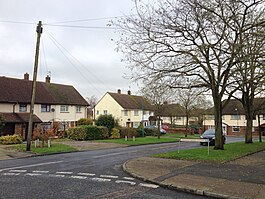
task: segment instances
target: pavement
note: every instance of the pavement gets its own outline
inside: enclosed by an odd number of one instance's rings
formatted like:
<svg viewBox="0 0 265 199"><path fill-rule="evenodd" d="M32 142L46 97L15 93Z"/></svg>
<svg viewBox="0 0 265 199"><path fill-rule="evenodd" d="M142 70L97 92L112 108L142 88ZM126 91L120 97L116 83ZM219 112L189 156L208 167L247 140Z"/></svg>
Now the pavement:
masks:
<svg viewBox="0 0 265 199"><path fill-rule="evenodd" d="M145 181L157 184L161 186L185 192L217 198L242 199L242 198L249 199L265 199L265 150L233 161L225 163L212 163L189 161L171 159L167 159L148 157L144 157L130 160L123 164L123 169L133 176L141 179Z"/></svg>
<svg viewBox="0 0 265 199"><path fill-rule="evenodd" d="M143 157L130 160L124 163L123 168L126 172L137 178L156 184L160 186L185 192L217 198L242 199L242 198L249 199L265 199L265 150L233 161L222 163L217 163L201 162L180 160L149 157ZM10 159L34 156L36 154L29 152L20 152L11 149L4 145L0 145L0 161Z"/></svg>

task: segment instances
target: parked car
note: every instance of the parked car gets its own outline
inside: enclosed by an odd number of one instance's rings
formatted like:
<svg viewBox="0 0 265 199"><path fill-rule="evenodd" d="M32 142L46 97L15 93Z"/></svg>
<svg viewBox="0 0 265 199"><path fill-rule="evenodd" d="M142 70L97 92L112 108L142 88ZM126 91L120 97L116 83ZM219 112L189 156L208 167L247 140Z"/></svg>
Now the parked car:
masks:
<svg viewBox="0 0 265 199"><path fill-rule="evenodd" d="M209 143L211 145L215 145L215 129L209 129L205 131L200 137L202 139L209 139ZM202 145L207 145L208 143L208 142L203 141L199 143ZM225 135L222 136L223 138L225 144L226 139Z"/></svg>
<svg viewBox="0 0 265 199"><path fill-rule="evenodd" d="M143 128L157 129L158 129L158 126L154 125L149 125L151 126L146 126ZM165 129L164 131L164 129L160 127L160 134L166 134L167 133Z"/></svg>

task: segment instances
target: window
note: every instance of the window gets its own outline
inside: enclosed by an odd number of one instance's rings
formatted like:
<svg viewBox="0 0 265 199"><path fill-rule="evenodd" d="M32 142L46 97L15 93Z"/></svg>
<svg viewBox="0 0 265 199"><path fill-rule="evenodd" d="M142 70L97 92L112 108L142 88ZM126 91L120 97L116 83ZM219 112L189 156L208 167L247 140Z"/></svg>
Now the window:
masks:
<svg viewBox="0 0 265 199"><path fill-rule="evenodd" d="M41 105L41 112L50 112L51 110L51 106L49 105Z"/></svg>
<svg viewBox="0 0 265 199"><path fill-rule="evenodd" d="M19 104L19 112L27 112L27 105L25 104Z"/></svg>
<svg viewBox="0 0 265 199"><path fill-rule="evenodd" d="M99 110L98 111L97 109L96 114L99 115Z"/></svg>
<svg viewBox="0 0 265 199"><path fill-rule="evenodd" d="M241 119L240 115L231 115L231 120L241 120Z"/></svg>
<svg viewBox="0 0 265 199"><path fill-rule="evenodd" d="M178 121L181 121L181 117L176 117L177 122Z"/></svg>
<svg viewBox="0 0 265 199"><path fill-rule="evenodd" d="M232 132L235 132L236 133L240 132L240 127L238 126L233 126L232 128Z"/></svg>
<svg viewBox="0 0 265 199"><path fill-rule="evenodd" d="M128 116L128 110L125 110L124 112L124 116Z"/></svg>
<svg viewBox="0 0 265 199"><path fill-rule="evenodd" d="M139 114L138 110L135 110L134 112L134 116L138 116Z"/></svg>
<svg viewBox="0 0 265 199"><path fill-rule="evenodd" d="M205 120L214 120L214 118L215 120L214 115L205 115Z"/></svg>
<svg viewBox="0 0 265 199"><path fill-rule="evenodd" d="M103 110L103 114L106 115L107 115L107 110Z"/></svg>
<svg viewBox="0 0 265 199"><path fill-rule="evenodd" d="M265 120L265 115L263 115L263 120Z"/></svg>
<svg viewBox="0 0 265 199"><path fill-rule="evenodd" d="M81 113L81 106L76 106L76 113Z"/></svg>
<svg viewBox="0 0 265 199"><path fill-rule="evenodd" d="M70 112L68 111L69 109L67 108L70 108L66 105L61 105L60 108L60 112Z"/></svg>

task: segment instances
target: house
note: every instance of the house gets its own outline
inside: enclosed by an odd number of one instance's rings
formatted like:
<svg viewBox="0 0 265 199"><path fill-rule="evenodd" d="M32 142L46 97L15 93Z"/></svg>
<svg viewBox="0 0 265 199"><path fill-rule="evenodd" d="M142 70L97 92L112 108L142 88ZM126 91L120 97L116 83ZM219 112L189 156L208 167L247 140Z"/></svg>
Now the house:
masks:
<svg viewBox="0 0 265 199"><path fill-rule="evenodd" d="M88 104L86 101L73 86L51 83L51 79L48 75L45 82L37 82L36 89L36 94L34 110L33 124L44 124L45 128L50 128L55 125L64 129L75 125L76 121L81 118L85 118L87 114L86 112ZM28 127L29 115L33 82L29 78L29 74L24 74L24 79L18 79L6 77L0 77L0 113L4 118L5 125L2 133L3 135L12 134L21 134L25 140Z"/></svg>
<svg viewBox="0 0 265 199"><path fill-rule="evenodd" d="M185 112L185 108L178 104L164 104L162 108L161 115L162 123L165 124L171 124L181 126L185 126L186 124L187 118ZM190 113L190 115L188 119L188 125L194 124L198 124L200 118L192 113Z"/></svg>
<svg viewBox="0 0 265 199"><path fill-rule="evenodd" d="M222 111L223 129L223 133L227 135L244 135L246 130L246 121L245 112L242 105L239 101L235 99L231 99L224 107ZM261 133L262 131L264 136L265 134L265 98L256 98L254 102L254 109L256 109L256 115L253 119L253 130L252 128L253 133L257 133L260 127ZM203 123L204 129L208 129L213 128L215 127L214 123L214 119L213 108L208 110L209 114L203 116Z"/></svg>
<svg viewBox="0 0 265 199"><path fill-rule="evenodd" d="M124 127L132 127L137 128L143 121L143 125L146 126L150 124L149 118L150 116L154 116L154 107L148 103L148 101L141 96L131 95L131 90L130 92L129 90L127 94L122 94L120 88L117 93L108 92L99 100L94 109L94 119L96 119L101 115L105 115L110 114L118 121L119 125L123 126Z"/></svg>

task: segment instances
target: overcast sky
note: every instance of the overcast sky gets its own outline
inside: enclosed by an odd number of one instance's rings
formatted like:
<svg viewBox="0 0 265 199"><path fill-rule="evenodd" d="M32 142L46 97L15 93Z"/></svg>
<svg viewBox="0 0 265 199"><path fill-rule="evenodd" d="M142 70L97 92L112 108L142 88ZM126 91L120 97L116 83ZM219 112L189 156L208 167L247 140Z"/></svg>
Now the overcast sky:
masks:
<svg viewBox="0 0 265 199"><path fill-rule="evenodd" d="M131 74L125 64L121 62L122 55L115 51L116 46L112 39L116 40L119 36L114 30L103 28L90 28L93 27L106 27L110 20L116 20L111 17L118 17L131 14L134 6L132 0L22 0L0 0L0 76L4 76L18 78L23 78L23 74L28 72L32 81L37 33L36 35L36 28L38 21L42 21L43 25L43 32L41 36L40 59L38 73L38 81L43 81L50 70L52 83L72 85L80 92L83 97L90 97L94 95L99 99L102 95L108 91L115 92L120 88L124 94L129 88L133 93L137 92L138 88L136 84L124 78L124 74ZM55 26L50 25L79 26L85 26L88 28L83 28ZM10 23L12 22L24 22L22 23Z"/></svg>

